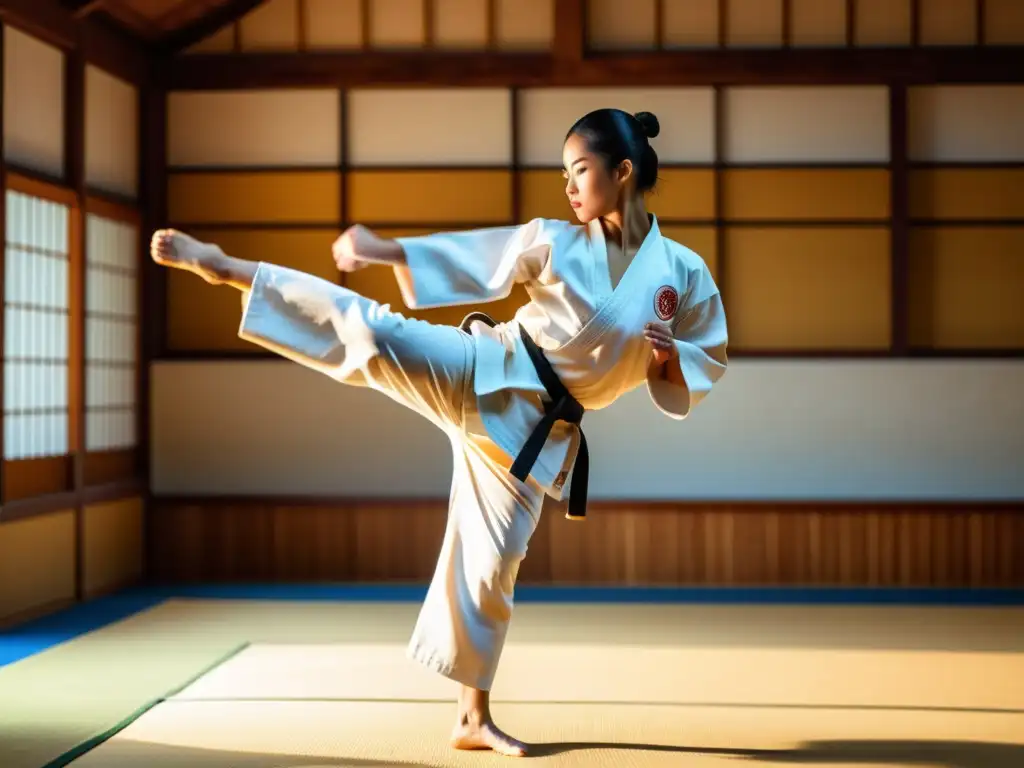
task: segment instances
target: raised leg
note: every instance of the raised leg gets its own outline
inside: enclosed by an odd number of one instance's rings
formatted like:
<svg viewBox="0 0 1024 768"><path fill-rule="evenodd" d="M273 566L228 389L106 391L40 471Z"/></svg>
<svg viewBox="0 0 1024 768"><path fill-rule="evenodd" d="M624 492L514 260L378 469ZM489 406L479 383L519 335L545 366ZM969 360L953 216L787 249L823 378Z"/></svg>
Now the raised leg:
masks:
<svg viewBox="0 0 1024 768"><path fill-rule="evenodd" d="M168 267L181 269L193 272L212 284L224 284L245 291L250 289L258 267L258 263L230 256L224 253L219 246L201 242L181 232L171 229L165 229L156 231L151 239L151 256L157 263Z"/></svg>

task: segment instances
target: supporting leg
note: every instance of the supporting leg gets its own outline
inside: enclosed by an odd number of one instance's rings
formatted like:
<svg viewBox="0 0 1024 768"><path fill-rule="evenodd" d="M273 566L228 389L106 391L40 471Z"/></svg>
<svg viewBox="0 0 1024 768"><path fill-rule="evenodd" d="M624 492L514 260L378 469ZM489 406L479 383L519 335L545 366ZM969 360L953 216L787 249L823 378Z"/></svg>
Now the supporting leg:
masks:
<svg viewBox="0 0 1024 768"><path fill-rule="evenodd" d="M495 724L490 711L489 700L489 692L463 685L460 689L458 705L457 721L451 737L451 744L454 748L464 750L478 750L489 749L506 756L525 756L528 750L527 745L502 732Z"/></svg>

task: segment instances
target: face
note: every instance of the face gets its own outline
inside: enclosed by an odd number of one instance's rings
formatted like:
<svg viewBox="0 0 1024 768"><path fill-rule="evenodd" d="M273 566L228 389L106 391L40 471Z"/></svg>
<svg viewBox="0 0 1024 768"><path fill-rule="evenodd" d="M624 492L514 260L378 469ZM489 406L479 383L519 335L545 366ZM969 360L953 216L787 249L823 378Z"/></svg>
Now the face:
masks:
<svg viewBox="0 0 1024 768"><path fill-rule="evenodd" d="M603 158L590 152L582 138L574 134L566 140L563 150L563 174L567 180L566 193L577 217L583 225L597 218L609 215L617 210L630 169L629 161L624 162L624 167L608 170Z"/></svg>

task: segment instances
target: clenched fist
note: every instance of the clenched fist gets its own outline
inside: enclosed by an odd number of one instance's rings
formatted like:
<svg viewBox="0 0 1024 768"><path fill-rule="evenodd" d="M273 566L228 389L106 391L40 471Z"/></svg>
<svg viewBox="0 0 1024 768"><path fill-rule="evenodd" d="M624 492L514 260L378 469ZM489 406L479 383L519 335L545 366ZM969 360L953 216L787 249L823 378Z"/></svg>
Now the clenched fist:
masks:
<svg viewBox="0 0 1024 768"><path fill-rule="evenodd" d="M372 231L361 225L353 225L344 231L335 241L332 246L332 255L338 269L342 272L353 272L366 267L372 263L372 252L379 239Z"/></svg>
<svg viewBox="0 0 1024 768"><path fill-rule="evenodd" d="M644 334L645 338L652 346L655 361L658 365L662 365L678 356L678 349L671 328L667 325L660 323L650 323L645 326Z"/></svg>

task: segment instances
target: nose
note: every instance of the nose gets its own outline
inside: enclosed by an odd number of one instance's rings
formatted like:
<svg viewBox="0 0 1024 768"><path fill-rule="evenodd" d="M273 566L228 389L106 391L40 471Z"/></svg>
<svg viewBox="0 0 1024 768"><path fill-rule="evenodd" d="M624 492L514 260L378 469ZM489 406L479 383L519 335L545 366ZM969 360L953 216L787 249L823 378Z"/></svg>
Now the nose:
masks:
<svg viewBox="0 0 1024 768"><path fill-rule="evenodd" d="M578 191L576 186L573 180L569 179L566 185L566 193L569 197Z"/></svg>

